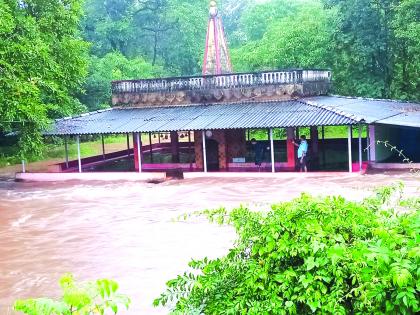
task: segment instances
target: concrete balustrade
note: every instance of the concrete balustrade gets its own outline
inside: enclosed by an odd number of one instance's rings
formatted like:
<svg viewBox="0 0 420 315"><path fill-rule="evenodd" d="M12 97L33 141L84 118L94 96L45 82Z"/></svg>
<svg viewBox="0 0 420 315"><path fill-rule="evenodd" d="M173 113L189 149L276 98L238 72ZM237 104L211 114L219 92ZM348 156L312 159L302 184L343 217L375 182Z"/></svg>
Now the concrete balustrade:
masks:
<svg viewBox="0 0 420 315"><path fill-rule="evenodd" d="M276 71L233 74L224 74L220 75L172 78L165 78L137 80L115 81L112 84L112 92L116 94L121 93L139 93L162 92L168 92L192 90L222 89L237 88L262 85L283 84L299 84L307 82L330 82L331 78L331 71L327 70L290 70L286 71Z"/></svg>

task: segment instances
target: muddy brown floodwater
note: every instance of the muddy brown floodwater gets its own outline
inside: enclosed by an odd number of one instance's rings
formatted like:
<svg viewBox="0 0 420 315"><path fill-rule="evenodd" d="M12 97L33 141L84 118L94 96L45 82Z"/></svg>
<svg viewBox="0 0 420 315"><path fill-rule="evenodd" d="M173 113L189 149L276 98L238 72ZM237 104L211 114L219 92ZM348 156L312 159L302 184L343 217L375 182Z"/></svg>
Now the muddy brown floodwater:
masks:
<svg viewBox="0 0 420 315"><path fill-rule="evenodd" d="M12 314L10 307L15 299L45 296L57 297L59 293L57 281L63 273L71 272L79 279L84 280L105 277L118 280L121 291L132 298L131 308L126 314L166 314L168 310L152 308L152 301L164 290L166 281L187 270L187 262L192 258L215 257L225 254L235 238L233 229L210 224L203 219L194 219L185 223L172 220L183 213L221 206L233 207L243 203L257 209L267 209L270 203L293 198L305 191L315 194L340 194L352 199L360 199L369 194L374 186L404 180L408 194L419 194L419 178L406 174L370 175L348 177L344 175L305 178L296 174L279 178L200 178L154 184L125 182L119 183L17 183L9 181L0 182L0 314Z"/></svg>

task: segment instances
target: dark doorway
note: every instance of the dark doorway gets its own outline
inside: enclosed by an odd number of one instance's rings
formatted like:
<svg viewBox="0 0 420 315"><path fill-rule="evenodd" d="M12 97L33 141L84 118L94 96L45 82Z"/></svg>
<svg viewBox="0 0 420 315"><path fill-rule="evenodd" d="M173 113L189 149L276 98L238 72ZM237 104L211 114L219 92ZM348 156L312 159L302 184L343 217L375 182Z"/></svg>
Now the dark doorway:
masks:
<svg viewBox="0 0 420 315"><path fill-rule="evenodd" d="M206 142L206 149L207 167L208 171L218 171L219 169L219 161L218 142L215 140L211 139L207 139Z"/></svg>

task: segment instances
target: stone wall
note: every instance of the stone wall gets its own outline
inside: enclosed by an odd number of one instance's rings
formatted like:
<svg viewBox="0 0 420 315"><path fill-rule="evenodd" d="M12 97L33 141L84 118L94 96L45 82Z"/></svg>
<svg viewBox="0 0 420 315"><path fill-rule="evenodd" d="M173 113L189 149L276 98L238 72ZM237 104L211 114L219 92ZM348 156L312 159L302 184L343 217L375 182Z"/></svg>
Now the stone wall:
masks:
<svg viewBox="0 0 420 315"><path fill-rule="evenodd" d="M306 82L302 84L283 84L275 85L255 86L239 88L222 89L164 92L136 93L131 92L123 93L116 93L112 95L112 105L117 107L130 108L140 108L158 106L175 106L193 104L224 103L248 101L283 100L295 99L301 97L327 94L329 85L329 82Z"/></svg>

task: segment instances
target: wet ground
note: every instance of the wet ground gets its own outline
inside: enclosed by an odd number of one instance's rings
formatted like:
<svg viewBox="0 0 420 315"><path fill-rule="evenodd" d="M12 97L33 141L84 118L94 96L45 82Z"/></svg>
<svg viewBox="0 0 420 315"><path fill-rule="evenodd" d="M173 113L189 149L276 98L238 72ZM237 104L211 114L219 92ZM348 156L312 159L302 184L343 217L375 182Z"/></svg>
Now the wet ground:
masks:
<svg viewBox="0 0 420 315"><path fill-rule="evenodd" d="M245 174L238 178L197 178L153 184L125 182L119 183L17 183L10 181L0 181L0 306L0 314L13 314L4 310L18 298L45 296L58 296L57 280L64 272L73 272L78 279L112 278L120 282L121 292L129 294L133 301L129 314L166 314L168 310L152 308L152 301L164 290L166 281L186 270L190 258L214 257L225 254L234 239L234 232L228 227L221 227L207 223L204 219L196 219L186 222L179 222L172 220L184 213L222 206L231 208L242 203L256 209L268 209L270 203L291 199L304 191L317 195L340 194L357 201L368 195L375 186L389 184L401 180L405 182L407 194L420 195L420 177L404 173L394 173L358 176L348 176L344 173L340 175L321 175L309 178L293 174L275 178L249 177Z"/></svg>

